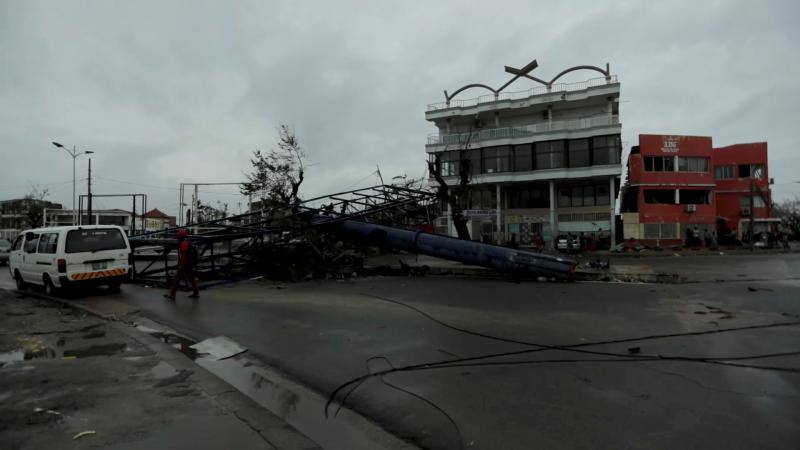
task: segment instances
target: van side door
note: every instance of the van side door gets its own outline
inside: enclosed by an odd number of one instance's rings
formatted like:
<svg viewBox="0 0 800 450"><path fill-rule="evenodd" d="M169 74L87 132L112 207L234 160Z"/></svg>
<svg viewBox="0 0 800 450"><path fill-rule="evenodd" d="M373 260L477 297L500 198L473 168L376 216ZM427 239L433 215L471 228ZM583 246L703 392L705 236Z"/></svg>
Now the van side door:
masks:
<svg viewBox="0 0 800 450"><path fill-rule="evenodd" d="M11 271L13 277L14 273L14 270L19 270L21 274L23 270L22 262L23 264L23 253L24 235L20 234L14 241L11 248L9 256L9 268Z"/></svg>
<svg viewBox="0 0 800 450"><path fill-rule="evenodd" d="M55 279L57 275L56 253L58 242L59 233L53 232L51 233L42 233L39 238L37 253L35 258L36 270L39 280L43 279L41 274L46 273L50 274L51 279Z"/></svg>
<svg viewBox="0 0 800 450"><path fill-rule="evenodd" d="M39 234L28 232L25 236L25 242L23 248L22 262L20 270L26 282L40 284L41 282L41 276L37 275L37 268L36 264L37 254L37 250L39 239Z"/></svg>

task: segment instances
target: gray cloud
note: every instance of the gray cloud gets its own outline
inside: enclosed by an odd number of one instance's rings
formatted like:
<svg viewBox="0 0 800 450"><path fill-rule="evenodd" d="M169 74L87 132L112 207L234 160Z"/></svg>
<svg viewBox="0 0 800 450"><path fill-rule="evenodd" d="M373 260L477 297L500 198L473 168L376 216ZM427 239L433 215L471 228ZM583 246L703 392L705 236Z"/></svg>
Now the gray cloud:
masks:
<svg viewBox="0 0 800 450"><path fill-rule="evenodd" d="M81 2L0 2L0 198L23 195L29 182L61 182L71 178L70 159L48 144L54 140L98 152L93 159L99 192L149 192L151 206L175 211L178 182L239 180L253 148L268 148L276 139L275 127L283 121L294 126L312 164L304 194L313 195L348 187L368 177L378 163L386 176L424 173L424 137L435 130L424 119L425 105L442 100L442 91L475 81L497 86L506 80L502 65L523 65L535 56L541 65L535 72L547 79L568 65L609 63L622 82L623 140L633 146L639 133L673 133L711 135L717 145L763 140L770 143L771 175L781 182L798 180L800 138L792 131L797 114L800 33L794 23L800 11L796 2L511 2L489 6L484 2L286 2ZM53 199L69 204L70 184L50 185ZM800 193L800 184L775 186L777 198ZM206 195L206 199L228 201L235 210L236 195ZM511 88L522 90L532 86L524 81Z"/></svg>

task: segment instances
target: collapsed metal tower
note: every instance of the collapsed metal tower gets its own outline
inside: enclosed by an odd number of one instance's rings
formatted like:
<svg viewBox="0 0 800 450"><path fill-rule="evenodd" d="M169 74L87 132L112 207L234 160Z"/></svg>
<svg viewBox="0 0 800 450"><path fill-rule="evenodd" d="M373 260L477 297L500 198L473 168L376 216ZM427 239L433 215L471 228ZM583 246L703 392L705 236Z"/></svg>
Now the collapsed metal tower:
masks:
<svg viewBox="0 0 800 450"><path fill-rule="evenodd" d="M200 257L198 272L211 275L215 278L229 279L238 277L242 268L263 262L265 253L278 248L296 244L310 231L331 230L334 225L350 220L380 224L398 224L412 227L428 223L434 213L435 193L393 185L379 185L372 187L336 193L305 200L293 206L266 207L258 211L132 236L130 241L134 251L135 268L133 277L134 281L154 283L169 283L171 275L177 267L176 241L175 236L178 230L185 229L189 232L189 239L197 248ZM321 253L326 249L316 249Z"/></svg>
<svg viewBox="0 0 800 450"><path fill-rule="evenodd" d="M525 275L542 275L571 280L576 266L573 261L527 251L464 240L423 232L420 225L429 225L436 214L437 198L433 192L392 185L379 185L373 187L337 193L306 200L292 206L282 205L257 211L130 237L134 252L134 281L167 285L177 266L175 235L179 229L188 229L191 242L197 247L200 258L197 270L205 280L229 280L269 268L286 268L289 259L308 263L310 259L321 265L340 262L350 257L335 244L342 238L370 245L409 251L491 268L502 272Z"/></svg>

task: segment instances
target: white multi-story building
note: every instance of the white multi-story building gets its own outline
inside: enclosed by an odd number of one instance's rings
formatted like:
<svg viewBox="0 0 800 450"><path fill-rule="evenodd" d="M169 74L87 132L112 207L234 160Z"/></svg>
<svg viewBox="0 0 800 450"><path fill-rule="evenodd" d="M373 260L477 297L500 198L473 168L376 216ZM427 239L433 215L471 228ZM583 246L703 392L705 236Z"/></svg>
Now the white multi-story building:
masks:
<svg viewBox="0 0 800 450"><path fill-rule="evenodd" d="M472 239L488 235L499 242L514 239L522 245L530 245L536 232L552 246L558 235L590 233L607 244L613 244L615 232L615 205L621 171L621 127L619 116L620 85L616 76L611 74L609 67L579 66L564 70L547 82L529 74L537 66L535 61L522 69L505 68L515 77L497 89L481 84L468 85L449 94L445 91L446 101L428 105L425 118L438 128L438 132L428 136L426 151L431 159L439 158L442 174L448 185L457 185L461 154L470 161L470 196L463 203ZM580 70L600 72L601 76L574 83L559 82L563 75ZM520 78L527 78L540 84L525 91L509 92L505 88ZM439 232L455 235L449 209L436 225ZM489 89L489 94L474 98L460 99L453 98L466 89Z"/></svg>

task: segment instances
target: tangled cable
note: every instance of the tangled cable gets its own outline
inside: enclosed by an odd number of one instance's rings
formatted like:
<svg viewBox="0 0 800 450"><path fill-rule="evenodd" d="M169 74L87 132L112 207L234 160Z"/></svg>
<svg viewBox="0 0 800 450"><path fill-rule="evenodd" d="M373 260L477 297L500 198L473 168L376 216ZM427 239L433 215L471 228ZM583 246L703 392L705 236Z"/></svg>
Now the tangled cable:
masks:
<svg viewBox="0 0 800 450"><path fill-rule="evenodd" d="M563 346L550 345L515 339L511 339L471 330L449 324L416 307L400 301L362 292L364 296L405 307L444 327L463 333L492 340L536 347L532 349L495 353L395 367L390 364L390 369L369 373L344 382L331 392L325 406L324 413L328 417L329 408L341 391L349 386L354 385L341 400L337 412L343 407L348 397L366 380L373 377L382 377L390 373L440 369L458 367L478 367L508 365L522 365L571 362L606 362L679 361L795 373L800 373L798 368L737 363L730 361L738 361L800 355L800 351L793 351L767 354L724 357L692 357L665 355L632 354L587 350L580 347L641 341L674 337L694 336L746 330L800 325L800 321L765 324L692 332L661 334L630 338L588 342ZM494 361L472 362L493 358L533 353L548 350L559 350L599 356L606 356L611 358L560 359L509 361Z"/></svg>

